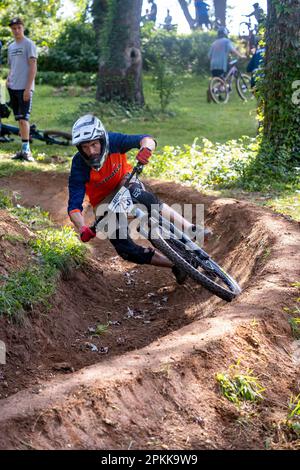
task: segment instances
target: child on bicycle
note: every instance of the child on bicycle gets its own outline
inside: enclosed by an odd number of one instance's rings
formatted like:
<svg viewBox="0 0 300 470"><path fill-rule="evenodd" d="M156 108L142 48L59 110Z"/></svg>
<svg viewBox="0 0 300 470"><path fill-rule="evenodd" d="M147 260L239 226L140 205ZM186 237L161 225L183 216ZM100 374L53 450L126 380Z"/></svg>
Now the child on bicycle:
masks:
<svg viewBox="0 0 300 470"><path fill-rule="evenodd" d="M124 183L125 179L132 169L126 157L126 152L137 147L138 151L136 158L140 164L146 165L156 147L156 142L152 136L146 134L132 135L108 132L98 118L92 115L85 115L76 121L72 130L72 143L77 146L78 152L73 156L71 171L69 179L69 195L68 212L71 220L80 233L80 239L86 243L95 237L96 233L87 226L82 213L85 194L87 195L96 214L98 206L111 199L112 197ZM185 273L178 268L162 254L151 248L145 248L135 243L127 232L127 239L120 239L118 229L110 241L119 255L124 259L139 264L147 264L171 268L179 284L183 283L187 277ZM180 222L184 223L186 230L195 231L196 227L187 221L165 204L162 204L154 194L145 190L144 185L138 180L133 180L128 187L134 202L139 203L146 207L149 213L153 204L175 219L181 218ZM203 235L211 235L208 229Z"/></svg>

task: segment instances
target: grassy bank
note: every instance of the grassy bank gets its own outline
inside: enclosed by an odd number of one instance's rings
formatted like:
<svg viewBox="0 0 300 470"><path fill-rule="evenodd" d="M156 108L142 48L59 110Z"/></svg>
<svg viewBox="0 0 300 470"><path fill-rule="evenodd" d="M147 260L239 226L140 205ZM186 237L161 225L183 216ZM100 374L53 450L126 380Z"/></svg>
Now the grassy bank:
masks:
<svg viewBox="0 0 300 470"><path fill-rule="evenodd" d="M158 141L157 151L145 174L149 176L164 178L195 185L199 189L218 191L219 194L250 199L257 203L269 206L300 221L300 194L295 186L279 185L272 182L259 192L251 181L247 181L246 169L248 164L255 156L256 117L255 100L244 103L239 98L234 90L227 105L221 106L206 102L207 79L188 76L182 78L177 93L170 105L166 114L160 112L158 98L153 89L150 76L146 76L144 82L145 99L147 104L143 110L126 110L115 104L94 102L95 88L37 86L34 98L32 120L42 129L58 129L70 132L73 122L78 116L88 112L94 112L102 119L108 129L128 133L151 133ZM49 146L37 141L33 142L32 149L38 163L26 164L10 161L10 156L21 146L17 137L14 143L1 144L0 153L0 176L7 176L23 168L38 171L69 171L70 157L75 151L74 147ZM205 149L194 151L195 145ZM11 116L8 122L15 123ZM239 141L244 136L248 137Z"/></svg>

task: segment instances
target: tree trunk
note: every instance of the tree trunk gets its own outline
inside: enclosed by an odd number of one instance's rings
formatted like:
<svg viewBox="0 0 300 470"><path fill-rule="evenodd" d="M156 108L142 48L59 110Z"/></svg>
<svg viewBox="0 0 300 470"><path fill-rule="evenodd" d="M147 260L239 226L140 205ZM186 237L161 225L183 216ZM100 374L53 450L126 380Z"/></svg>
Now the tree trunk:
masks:
<svg viewBox="0 0 300 470"><path fill-rule="evenodd" d="M285 152L285 158L296 152L300 159L300 76L299 72L300 56L300 0L268 0L268 14L266 28L266 34L265 77L263 87L264 115L263 147L277 159Z"/></svg>
<svg viewBox="0 0 300 470"><path fill-rule="evenodd" d="M104 24L104 22L108 9L108 0L93 0L91 10L92 15L93 19L93 23L94 29L96 33L97 40L99 40L99 36L102 28Z"/></svg>
<svg viewBox="0 0 300 470"><path fill-rule="evenodd" d="M217 20L222 24L220 25L226 26L226 14L227 0L214 0L215 18L217 22Z"/></svg>
<svg viewBox="0 0 300 470"><path fill-rule="evenodd" d="M109 101L115 99L125 103L144 105L144 99L142 85L142 59L140 45L140 24L142 4L142 0L116 0L104 1L97 0L98 5L104 6L106 2L107 9L105 20L101 22L100 41L101 45L97 92L96 99Z"/></svg>
<svg viewBox="0 0 300 470"><path fill-rule="evenodd" d="M179 3L186 19L190 27L190 29L194 29L195 27L195 19L193 19L189 11L187 1L185 0L178 0Z"/></svg>

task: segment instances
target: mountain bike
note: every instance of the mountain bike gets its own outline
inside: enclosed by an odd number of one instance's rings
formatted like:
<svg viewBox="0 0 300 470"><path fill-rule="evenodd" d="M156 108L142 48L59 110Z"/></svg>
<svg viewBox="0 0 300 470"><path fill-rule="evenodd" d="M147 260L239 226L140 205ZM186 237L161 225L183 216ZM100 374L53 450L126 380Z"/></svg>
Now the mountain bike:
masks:
<svg viewBox="0 0 300 470"><path fill-rule="evenodd" d="M106 232L111 218L116 218L117 215L121 213L126 215L127 219L133 217L139 223L135 225L139 234L150 241L152 245L162 253L173 263L187 274L191 278L215 295L229 302L235 298L241 293L241 289L235 280L220 267L203 249L181 230L168 220L162 216L158 210L152 209L150 215L133 203L132 197L128 188L133 177L138 178L143 169L143 165L137 163L123 185L112 198L103 215L97 217L94 224L90 227L95 233L102 232Z"/></svg>
<svg viewBox="0 0 300 470"><path fill-rule="evenodd" d="M258 31L256 25L252 26L251 20L247 21L242 21L239 26L239 37L244 43L246 50L247 57L248 56L250 56L252 49L255 48L256 44ZM247 15L242 15L245 16Z"/></svg>
<svg viewBox="0 0 300 470"><path fill-rule="evenodd" d="M66 146L71 144L72 137L70 133L57 130L39 130L35 124L30 125L30 143L35 139L45 142L50 145L53 144ZM0 143L10 142L14 140L11 136L14 135L19 136L19 127L1 122L0 125ZM9 117L10 113L9 107L5 105L1 105L0 113L0 117Z"/></svg>
<svg viewBox="0 0 300 470"><path fill-rule="evenodd" d="M235 82L236 89L240 98L245 101L252 98L253 96L251 89L251 77L245 73L241 73L236 65L237 60L230 61L230 68L228 72L225 76L221 77L212 77L209 84L209 93L211 98L215 103L220 104L225 104L228 102L230 94L233 88L233 82Z"/></svg>

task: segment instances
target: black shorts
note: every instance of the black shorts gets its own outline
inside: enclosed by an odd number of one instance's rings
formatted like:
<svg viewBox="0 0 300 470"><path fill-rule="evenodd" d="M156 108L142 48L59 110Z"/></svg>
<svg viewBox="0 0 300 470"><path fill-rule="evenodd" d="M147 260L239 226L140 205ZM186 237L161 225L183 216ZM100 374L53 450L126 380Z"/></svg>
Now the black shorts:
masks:
<svg viewBox="0 0 300 470"><path fill-rule="evenodd" d="M217 77L224 78L225 74L225 71L221 69L213 69L211 72L212 77Z"/></svg>
<svg viewBox="0 0 300 470"><path fill-rule="evenodd" d="M125 222L126 230L126 237L123 231L118 229L110 241L119 255L124 259L131 262L139 264L151 264L151 262L154 252L153 248L145 248L135 243L131 238L128 232L128 228ZM139 180L130 184L129 189L134 203L140 204L146 207L150 215L151 211L151 206L160 207L161 203L155 194L144 189L144 186ZM122 224L119 219L120 227Z"/></svg>
<svg viewBox="0 0 300 470"><path fill-rule="evenodd" d="M209 25L210 21L209 22L209 18L207 14L200 14L198 17L198 22L200 26L202 24Z"/></svg>
<svg viewBox="0 0 300 470"><path fill-rule="evenodd" d="M9 88L8 87L8 91L10 96L10 102L9 104L13 111L15 118L15 120L19 121L20 120L24 120L28 121L29 119L30 114L32 106L32 97L33 93L31 90L30 96L30 100L28 101L24 101L23 96L24 90L13 90Z"/></svg>

